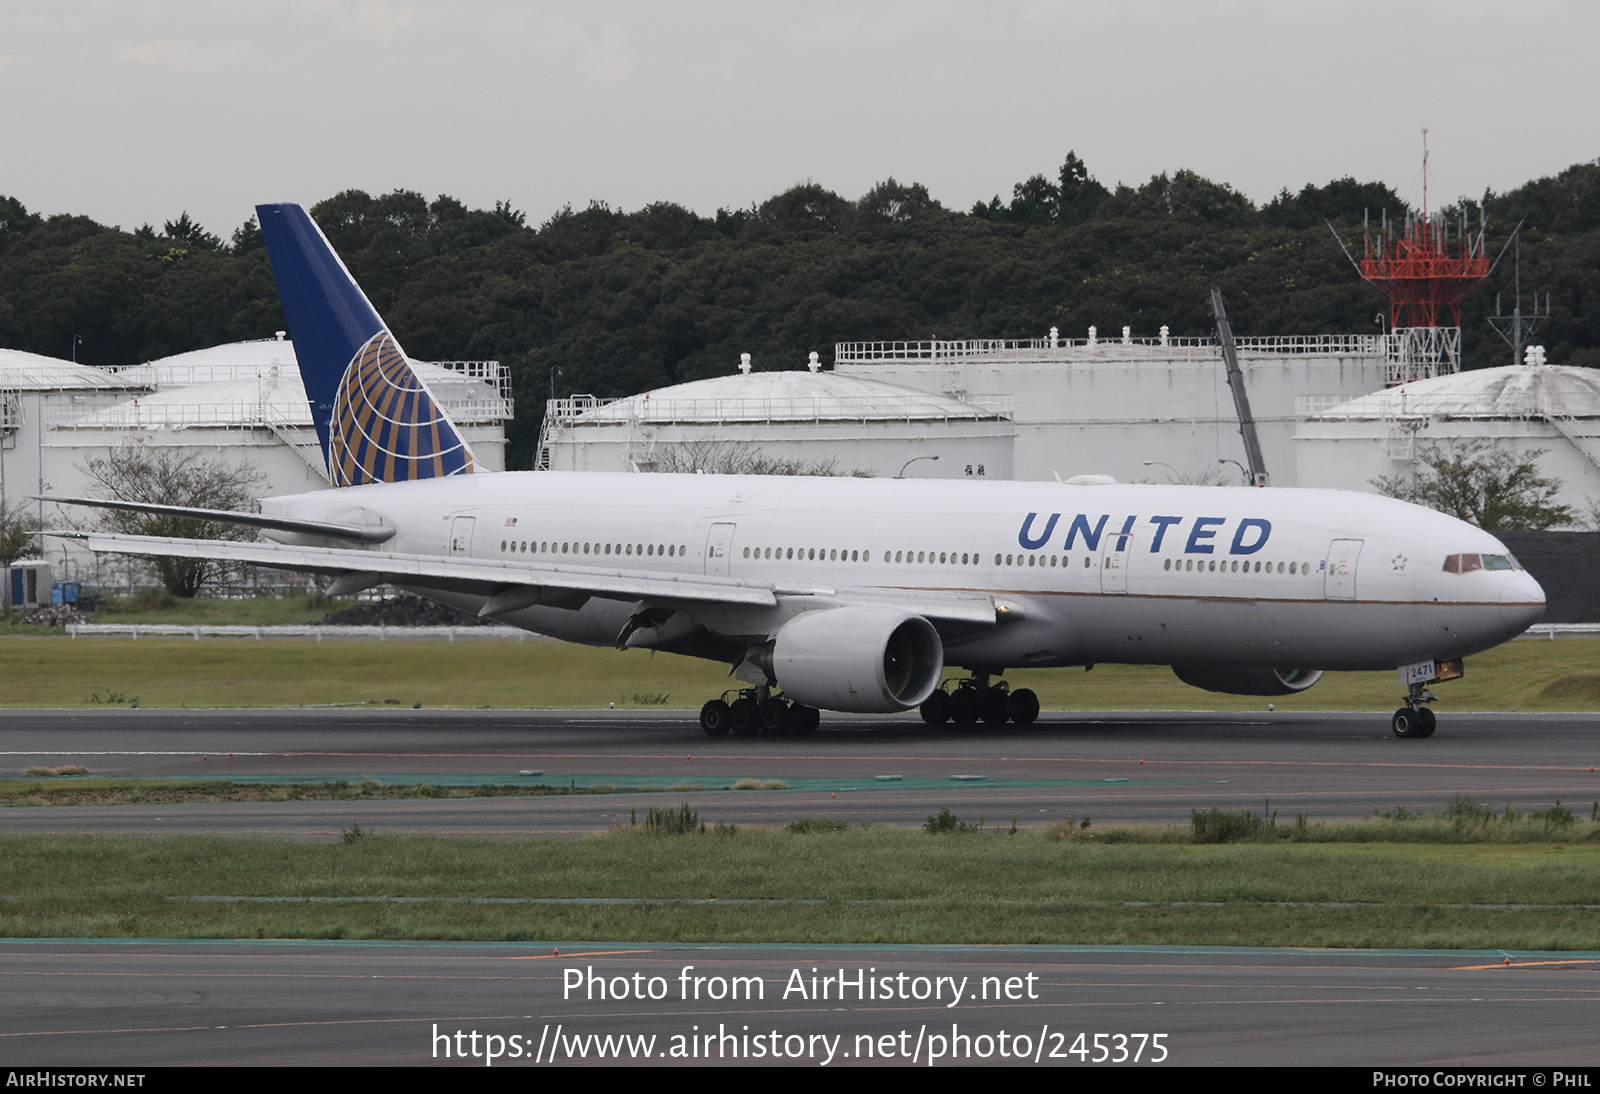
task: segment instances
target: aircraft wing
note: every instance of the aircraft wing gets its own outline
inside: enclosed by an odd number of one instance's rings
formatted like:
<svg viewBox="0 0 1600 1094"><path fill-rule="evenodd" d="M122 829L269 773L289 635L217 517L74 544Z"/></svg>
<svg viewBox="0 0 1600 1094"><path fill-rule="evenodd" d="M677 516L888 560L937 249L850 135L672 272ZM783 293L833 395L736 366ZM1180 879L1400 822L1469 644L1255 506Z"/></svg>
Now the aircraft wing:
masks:
<svg viewBox="0 0 1600 1094"><path fill-rule="evenodd" d="M609 600L775 607L779 596L815 595L838 601L895 604L939 622L993 625L1008 607L982 594L952 594L928 590L876 589L835 590L818 586L794 587L709 575L677 575L649 571L385 552L378 550L156 537L111 533L58 531L45 534L75 540L95 552L226 561L300 572L370 578L355 587L387 582L483 595L516 597L524 607L535 600L515 595L522 589L548 603L585 595Z"/></svg>

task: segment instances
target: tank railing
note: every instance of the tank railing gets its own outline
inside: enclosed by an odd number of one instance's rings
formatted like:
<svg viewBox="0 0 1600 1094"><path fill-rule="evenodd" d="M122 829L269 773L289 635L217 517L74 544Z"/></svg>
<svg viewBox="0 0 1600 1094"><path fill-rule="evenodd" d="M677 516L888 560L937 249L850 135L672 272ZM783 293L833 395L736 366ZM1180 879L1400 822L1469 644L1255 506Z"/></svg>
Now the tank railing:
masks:
<svg viewBox="0 0 1600 1094"><path fill-rule="evenodd" d="M263 398L228 402L183 402L134 400L106 405L62 405L47 408L44 416L46 428L78 428L129 429L198 427L248 429L270 424L311 428L312 422L309 408L301 403L292 407L282 402ZM492 422L510 420L513 410L511 400L498 398L454 400L441 398L440 403L447 415L458 423Z"/></svg>
<svg viewBox="0 0 1600 1094"><path fill-rule="evenodd" d="M1072 361L1083 357L1117 359L1129 356L1175 356L1186 359L1215 355L1219 352L1214 337L1127 337L1114 334L1108 337L1007 340L996 339L858 342L843 342L835 344L835 364L882 364L911 361L959 363L968 359L993 360ZM1325 335L1248 336L1235 339L1242 354L1279 355L1329 355L1386 356L1390 351L1387 335Z"/></svg>
<svg viewBox="0 0 1600 1094"><path fill-rule="evenodd" d="M590 416L584 424L648 424L805 421L931 421L1009 419L1015 415L1015 396L1007 394L934 397L918 394L851 397L737 398L698 399L654 398L642 395L611 399L582 395L548 401L545 421L552 426L572 425Z"/></svg>
<svg viewBox="0 0 1600 1094"><path fill-rule="evenodd" d="M158 386L181 387L195 384L271 378L274 368L282 375L298 376L296 359L291 351L278 359L262 362L148 363L112 369L116 374L126 379L143 381ZM499 398L509 404L511 397L511 377L499 360L466 360L430 361L414 360L414 364L438 368L484 384L493 389Z"/></svg>
<svg viewBox="0 0 1600 1094"><path fill-rule="evenodd" d="M1311 395L1295 397L1296 418L1330 421L1360 420L1395 421L1431 419L1480 420L1533 420L1565 421L1600 418L1600 393L1562 396L1538 390L1531 405L1510 411L1485 405L1474 396L1463 394L1408 394L1399 390L1393 390L1358 405L1352 400L1341 396Z"/></svg>

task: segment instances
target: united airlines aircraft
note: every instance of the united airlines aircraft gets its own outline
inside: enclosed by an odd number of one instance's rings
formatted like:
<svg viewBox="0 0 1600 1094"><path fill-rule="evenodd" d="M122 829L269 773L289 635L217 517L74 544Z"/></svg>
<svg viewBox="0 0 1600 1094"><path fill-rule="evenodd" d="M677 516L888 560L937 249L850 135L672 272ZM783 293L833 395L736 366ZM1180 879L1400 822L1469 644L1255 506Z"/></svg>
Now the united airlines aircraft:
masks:
<svg viewBox="0 0 1600 1094"><path fill-rule="evenodd" d="M1001 679L1008 668L1130 663L1170 665L1183 682L1215 692L1268 696L1304 692L1327 670L1396 670L1404 702L1391 721L1396 736L1423 739L1434 732L1431 684L1461 675L1462 658L1520 635L1544 610L1543 590L1491 534L1423 507L1355 492L1114 484L1093 479L1063 483L485 471L313 221L299 205L257 208L334 490L264 500L258 515L78 499L53 499L207 517L258 526L271 542L245 543L77 533L93 551L218 559L331 576L334 596L386 582L485 617L576 643L675 652L724 662L745 686L706 701L699 719L706 734L813 733L821 710L886 713L918 709L929 723L1031 723L1040 711L1036 696ZM970 674L944 682L948 665Z"/></svg>

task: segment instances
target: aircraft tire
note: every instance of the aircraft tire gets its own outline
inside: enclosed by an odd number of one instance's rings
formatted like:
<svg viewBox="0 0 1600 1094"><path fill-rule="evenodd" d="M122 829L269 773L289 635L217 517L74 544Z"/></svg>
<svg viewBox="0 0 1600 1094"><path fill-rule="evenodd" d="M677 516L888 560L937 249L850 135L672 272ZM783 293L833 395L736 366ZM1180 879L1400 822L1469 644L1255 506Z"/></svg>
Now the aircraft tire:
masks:
<svg viewBox="0 0 1600 1094"><path fill-rule="evenodd" d="M1010 697L1006 692L996 688L988 688L979 694L979 710L982 721L989 725L1003 725L1010 717Z"/></svg>
<svg viewBox="0 0 1600 1094"><path fill-rule="evenodd" d="M753 736L760 731L760 717L756 702L748 698L739 698L729 705L730 713L730 725L733 733L740 736Z"/></svg>
<svg viewBox="0 0 1600 1094"><path fill-rule="evenodd" d="M1425 707L1419 707L1416 712L1418 722L1416 736L1422 738L1430 737L1435 733L1437 719L1432 709Z"/></svg>
<svg viewBox="0 0 1600 1094"><path fill-rule="evenodd" d="M769 699L758 704L758 713L761 733L769 735L787 735L791 730L794 721L788 704L780 699Z"/></svg>
<svg viewBox="0 0 1600 1094"><path fill-rule="evenodd" d="M707 736L723 736L728 733L731 723L730 706L720 699L714 699L704 705L700 713L700 726Z"/></svg>
<svg viewBox="0 0 1600 1094"><path fill-rule="evenodd" d="M942 725L951 719L951 700L949 695L941 690L936 690L919 706L919 712L924 722L931 726Z"/></svg>
<svg viewBox="0 0 1600 1094"><path fill-rule="evenodd" d="M1021 688L1010 693L1008 701L1009 720L1018 725L1030 725L1035 722L1040 711L1040 704L1036 694L1031 689Z"/></svg>
<svg viewBox="0 0 1600 1094"><path fill-rule="evenodd" d="M1420 738L1424 735L1421 731L1421 720L1419 716L1419 712L1409 707L1404 707L1399 709L1394 713L1391 724L1394 735L1399 738L1406 739Z"/></svg>
<svg viewBox="0 0 1600 1094"><path fill-rule="evenodd" d="M966 726L975 725L979 720L979 700L977 691L972 688L958 688L950 696L949 716L955 724Z"/></svg>
<svg viewBox="0 0 1600 1094"><path fill-rule="evenodd" d="M816 732L820 723L820 710L797 703L792 705L790 712L793 724L791 732L797 736L809 736Z"/></svg>

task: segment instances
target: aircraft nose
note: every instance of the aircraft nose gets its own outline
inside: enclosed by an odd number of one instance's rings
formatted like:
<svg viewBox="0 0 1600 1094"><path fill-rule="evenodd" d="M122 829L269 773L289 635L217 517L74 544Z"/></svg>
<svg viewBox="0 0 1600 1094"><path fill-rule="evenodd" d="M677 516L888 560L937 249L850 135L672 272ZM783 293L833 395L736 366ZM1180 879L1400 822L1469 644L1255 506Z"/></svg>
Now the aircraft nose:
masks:
<svg viewBox="0 0 1600 1094"><path fill-rule="evenodd" d="M1501 585L1500 595L1502 619L1510 635L1520 634L1543 616L1546 605L1545 593L1537 581L1525 571L1514 574Z"/></svg>

